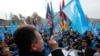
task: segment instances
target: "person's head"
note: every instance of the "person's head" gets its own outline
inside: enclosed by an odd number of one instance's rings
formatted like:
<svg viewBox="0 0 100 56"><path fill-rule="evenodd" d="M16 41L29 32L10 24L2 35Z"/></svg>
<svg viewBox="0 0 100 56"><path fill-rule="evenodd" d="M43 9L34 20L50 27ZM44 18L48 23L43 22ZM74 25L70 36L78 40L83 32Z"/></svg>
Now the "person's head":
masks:
<svg viewBox="0 0 100 56"><path fill-rule="evenodd" d="M83 38L82 41L82 46L85 47L90 47L91 45L91 40L87 39L88 38Z"/></svg>
<svg viewBox="0 0 100 56"><path fill-rule="evenodd" d="M82 40L82 47L87 47L89 43L87 38L84 37Z"/></svg>
<svg viewBox="0 0 100 56"><path fill-rule="evenodd" d="M2 56L12 56L12 53L9 49L9 47L3 47L1 52L2 54Z"/></svg>
<svg viewBox="0 0 100 56"><path fill-rule="evenodd" d="M99 43L97 44L96 45L96 50L100 52L100 43Z"/></svg>
<svg viewBox="0 0 100 56"><path fill-rule="evenodd" d="M66 42L67 40L66 36L65 38L64 36L63 41Z"/></svg>
<svg viewBox="0 0 100 56"><path fill-rule="evenodd" d="M73 31L71 31L70 34L72 37L74 35Z"/></svg>
<svg viewBox="0 0 100 56"><path fill-rule="evenodd" d="M86 46L91 47L91 45L92 41L91 41L90 37L86 36L83 36L82 41L83 45L87 45L85 46L88 47Z"/></svg>
<svg viewBox="0 0 100 56"><path fill-rule="evenodd" d="M82 47L87 47L87 41L86 40L82 40Z"/></svg>
<svg viewBox="0 0 100 56"><path fill-rule="evenodd" d="M13 38L14 36L14 40L16 44L18 49L19 49L19 52L41 52L43 49L43 40L41 36L38 32L35 27L31 25L26 25L28 26L23 26L18 28L14 33Z"/></svg>
<svg viewBox="0 0 100 56"><path fill-rule="evenodd" d="M92 33L90 32L92 31L88 31L84 34L89 37L90 37Z"/></svg>

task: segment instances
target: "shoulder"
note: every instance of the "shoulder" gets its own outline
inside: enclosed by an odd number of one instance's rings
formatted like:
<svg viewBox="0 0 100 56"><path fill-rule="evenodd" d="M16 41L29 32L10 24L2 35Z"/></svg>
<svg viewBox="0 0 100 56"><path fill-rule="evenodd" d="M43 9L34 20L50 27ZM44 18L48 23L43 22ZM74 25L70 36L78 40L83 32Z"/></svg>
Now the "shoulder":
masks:
<svg viewBox="0 0 100 56"><path fill-rule="evenodd" d="M93 56L100 56L100 53L99 52L97 52L93 54L95 55Z"/></svg>

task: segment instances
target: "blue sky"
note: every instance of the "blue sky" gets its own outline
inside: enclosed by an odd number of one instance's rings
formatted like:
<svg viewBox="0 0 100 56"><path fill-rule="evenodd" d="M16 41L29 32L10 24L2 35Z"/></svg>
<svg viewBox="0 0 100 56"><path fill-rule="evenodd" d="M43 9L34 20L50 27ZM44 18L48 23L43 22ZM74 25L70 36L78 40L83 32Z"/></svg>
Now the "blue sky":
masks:
<svg viewBox="0 0 100 56"><path fill-rule="evenodd" d="M8 19L9 17L9 13L12 12L13 14L17 14L21 13L22 15L26 16L30 15L31 17L32 13L37 12L41 17L45 18L46 10L46 6L47 2L53 1L52 2L52 3L54 11L55 12L59 11L59 6L62 0L0 0L0 18L6 18L5 14L6 15L7 14ZM85 14L87 14L89 18L99 18L100 20L100 0L80 0L81 4ZM65 0L66 5L70 0Z"/></svg>

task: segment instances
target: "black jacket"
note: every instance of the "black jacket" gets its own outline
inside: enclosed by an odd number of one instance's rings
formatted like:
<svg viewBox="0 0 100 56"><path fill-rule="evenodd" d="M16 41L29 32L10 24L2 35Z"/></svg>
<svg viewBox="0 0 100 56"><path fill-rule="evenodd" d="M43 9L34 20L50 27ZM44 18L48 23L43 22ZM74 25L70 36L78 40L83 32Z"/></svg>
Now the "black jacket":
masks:
<svg viewBox="0 0 100 56"><path fill-rule="evenodd" d="M45 56L43 52L30 52L24 53L20 52L19 55L20 56ZM64 56L64 55L61 49L57 49L51 52L52 56Z"/></svg>
<svg viewBox="0 0 100 56"><path fill-rule="evenodd" d="M93 56L93 55L95 52L95 50L94 50L89 47L87 47L85 51L85 56Z"/></svg>
<svg viewBox="0 0 100 56"><path fill-rule="evenodd" d="M95 50L94 50L89 47L87 47L84 51L86 52L82 52L79 56L93 56L93 55L95 52Z"/></svg>

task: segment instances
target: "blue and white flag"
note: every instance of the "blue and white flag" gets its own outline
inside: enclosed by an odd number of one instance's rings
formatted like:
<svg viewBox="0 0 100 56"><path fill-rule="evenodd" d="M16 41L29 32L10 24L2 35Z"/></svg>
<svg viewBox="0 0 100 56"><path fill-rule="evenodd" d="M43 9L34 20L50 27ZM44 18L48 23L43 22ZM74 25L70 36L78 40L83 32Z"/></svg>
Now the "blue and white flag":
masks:
<svg viewBox="0 0 100 56"><path fill-rule="evenodd" d="M72 23L72 29L79 32L81 34L83 34L87 29L88 31L88 24L85 16L80 4L79 0L72 0L62 9L63 11L71 21Z"/></svg>

